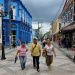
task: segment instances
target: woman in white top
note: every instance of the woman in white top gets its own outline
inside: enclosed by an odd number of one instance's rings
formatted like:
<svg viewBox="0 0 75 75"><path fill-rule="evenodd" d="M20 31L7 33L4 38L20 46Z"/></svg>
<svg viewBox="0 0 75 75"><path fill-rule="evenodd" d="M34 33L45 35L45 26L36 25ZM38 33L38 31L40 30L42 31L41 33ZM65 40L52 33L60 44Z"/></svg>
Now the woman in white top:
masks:
<svg viewBox="0 0 75 75"><path fill-rule="evenodd" d="M47 43L45 47L44 46L44 50L46 53L46 62L47 66L50 66L52 64L53 58L53 54L54 54L56 58L56 54L52 44L51 43L50 39L47 39Z"/></svg>

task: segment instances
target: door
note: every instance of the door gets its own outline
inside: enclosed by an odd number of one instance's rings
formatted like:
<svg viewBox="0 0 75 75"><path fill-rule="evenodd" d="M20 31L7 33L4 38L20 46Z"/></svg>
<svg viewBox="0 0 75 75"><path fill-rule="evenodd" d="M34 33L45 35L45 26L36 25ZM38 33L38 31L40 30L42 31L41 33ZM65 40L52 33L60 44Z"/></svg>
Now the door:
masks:
<svg viewBox="0 0 75 75"><path fill-rule="evenodd" d="M16 44L16 30L12 30L11 33L11 45L14 46L12 45Z"/></svg>

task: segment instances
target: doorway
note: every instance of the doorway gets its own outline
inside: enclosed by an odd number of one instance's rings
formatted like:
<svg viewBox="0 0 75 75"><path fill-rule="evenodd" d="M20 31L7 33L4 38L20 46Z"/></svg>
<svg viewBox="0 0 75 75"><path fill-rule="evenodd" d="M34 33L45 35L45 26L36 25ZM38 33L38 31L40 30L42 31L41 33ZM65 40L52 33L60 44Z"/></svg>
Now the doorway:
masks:
<svg viewBox="0 0 75 75"><path fill-rule="evenodd" d="M12 30L11 33L11 46L14 47L16 46L16 30Z"/></svg>

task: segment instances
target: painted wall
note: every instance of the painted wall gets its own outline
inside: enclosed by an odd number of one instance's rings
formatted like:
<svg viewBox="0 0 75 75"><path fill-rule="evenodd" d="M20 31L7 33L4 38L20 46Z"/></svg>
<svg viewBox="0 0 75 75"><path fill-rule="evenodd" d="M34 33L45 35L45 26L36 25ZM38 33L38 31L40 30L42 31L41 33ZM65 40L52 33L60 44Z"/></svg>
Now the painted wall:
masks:
<svg viewBox="0 0 75 75"><path fill-rule="evenodd" d="M7 12L7 16L3 17L3 22L2 20L3 24L4 34L5 38L4 36L5 45L8 46L9 46L11 40L11 36L10 35L11 31L15 30L16 32L16 45L18 42L17 41L23 42L22 41L26 42L30 42L31 40L31 33L33 32L29 31L32 29L32 17L28 11L25 7L20 0L15 0L12 2L11 3L8 1L10 0L0 0L0 4L3 4L3 11L6 12ZM9 5L11 4L12 13L14 13L10 15L12 16L11 22L10 24L9 10L10 12L9 7Z"/></svg>

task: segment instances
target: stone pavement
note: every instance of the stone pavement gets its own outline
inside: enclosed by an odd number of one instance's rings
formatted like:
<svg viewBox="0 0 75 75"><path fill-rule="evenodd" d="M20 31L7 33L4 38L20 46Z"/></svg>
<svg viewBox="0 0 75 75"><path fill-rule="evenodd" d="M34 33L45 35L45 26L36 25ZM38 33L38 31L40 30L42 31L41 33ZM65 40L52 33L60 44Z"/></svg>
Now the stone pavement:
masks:
<svg viewBox="0 0 75 75"><path fill-rule="evenodd" d="M75 51L74 51L70 49L64 48L60 48L57 44L53 42L53 45L58 49L61 51L62 51L62 53L66 55L66 56L72 60L74 59Z"/></svg>
<svg viewBox="0 0 75 75"><path fill-rule="evenodd" d="M14 50L16 49L14 48L5 48L5 54L9 54L10 53ZM1 58L2 51L1 49L0 52L0 56Z"/></svg>
<svg viewBox="0 0 75 75"><path fill-rule="evenodd" d="M30 52L27 53L27 58L26 69L22 71L20 67L19 59L15 65L14 60L16 52L16 49L11 52L11 53L6 55L7 59L2 61L0 59L0 75L75 75L75 64L65 56L56 48L55 49L57 55L56 58L54 56L54 60L52 65L50 69L49 70L45 63L45 58L43 57L40 58L40 72L37 72L34 68L33 70L32 61L32 57L30 56Z"/></svg>

